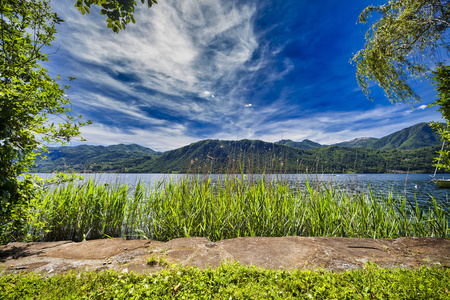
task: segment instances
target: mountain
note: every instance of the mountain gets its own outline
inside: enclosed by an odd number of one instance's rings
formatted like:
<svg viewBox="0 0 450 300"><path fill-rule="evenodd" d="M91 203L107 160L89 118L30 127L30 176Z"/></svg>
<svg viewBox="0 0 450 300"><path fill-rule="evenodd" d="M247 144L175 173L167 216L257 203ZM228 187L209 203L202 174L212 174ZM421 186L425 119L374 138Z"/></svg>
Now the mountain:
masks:
<svg viewBox="0 0 450 300"><path fill-rule="evenodd" d="M125 170L131 172L172 173L172 172L181 173L239 173L242 171L247 172L278 173L284 171L286 163L280 162L284 158L289 157L289 161L299 158L303 154L302 150L294 148L256 140L227 141L221 140L203 140L171 151L167 151L157 158L136 164L132 167Z"/></svg>
<svg viewBox="0 0 450 300"><path fill-rule="evenodd" d="M305 150L314 148L325 147L325 146L307 139L306 139L301 142L295 142L289 139L285 140L284 139L277 142L275 143L282 145L284 145L292 147L301 149L305 149Z"/></svg>
<svg viewBox="0 0 450 300"><path fill-rule="evenodd" d="M353 147L372 148L371 145L380 139L368 137L364 137L362 138L357 138L350 141L344 142L339 143L335 144L336 146L347 147Z"/></svg>
<svg viewBox="0 0 450 300"><path fill-rule="evenodd" d="M332 146L323 147L306 150L283 145L255 140L227 141L218 140L205 140L159 154L149 149L136 148L139 152L127 152L123 150L123 145L118 145L118 151L109 151L99 146L82 146L65 149L58 148L51 149L46 161L37 161L37 172L63 171L68 172L86 172L151 173L260 173L339 173L354 172L361 173L414 172L426 173L434 171L432 163L439 146L407 151L369 149ZM83 152L89 150L91 155L76 152ZM97 149L101 154L94 153Z"/></svg>
<svg viewBox="0 0 450 300"><path fill-rule="evenodd" d="M89 170L92 171L109 171L109 166L119 163L125 163L131 161L135 162L136 159L141 159L150 160L162 154L151 149L134 144L127 145L119 144L120 145L102 146L83 145L71 147L48 147L49 152L44 155L46 159L40 156L36 160L37 167L33 170L37 172L51 172L57 170L66 170L67 168L79 171Z"/></svg>
<svg viewBox="0 0 450 300"><path fill-rule="evenodd" d="M372 149L389 150L393 149L402 150L406 150L419 149L424 147L433 146L441 144L440 136L429 127L428 123L420 123L401 130L379 139L373 138L361 138L346 142L339 143L334 145L346 147L359 147Z"/></svg>
<svg viewBox="0 0 450 300"><path fill-rule="evenodd" d="M204 140L174 150L161 153L138 145L90 146L62 147L50 148L45 160L39 157L36 161L35 172L51 172L55 171L74 172L110 172L133 173L238 173L242 172L255 173L338 173L347 172L370 173L399 172L434 172L433 161L440 144L439 136L430 129L426 123L420 123L379 139L371 138L361 138L329 146L322 145L308 140L297 142L282 140L276 143L269 143L257 140L226 141L220 140Z"/></svg>
<svg viewBox="0 0 450 300"><path fill-rule="evenodd" d="M396 132L380 139L374 142L371 146L376 149L388 150L391 149L405 150L416 149L434 145L439 145L442 143L439 134L435 132L429 127L428 123L420 123L415 125Z"/></svg>
<svg viewBox="0 0 450 300"><path fill-rule="evenodd" d="M377 138L365 137L353 139L354 140L334 144L335 146L357 148L377 149L384 150L390 150L394 149L399 150L409 150L418 149L431 146L435 146L441 144L440 136L429 127L428 123L420 123L401 130L381 138ZM279 144L302 149L310 149L322 147L326 147L326 146L306 139L301 142L297 142L287 139L289 140L283 140L276 142Z"/></svg>

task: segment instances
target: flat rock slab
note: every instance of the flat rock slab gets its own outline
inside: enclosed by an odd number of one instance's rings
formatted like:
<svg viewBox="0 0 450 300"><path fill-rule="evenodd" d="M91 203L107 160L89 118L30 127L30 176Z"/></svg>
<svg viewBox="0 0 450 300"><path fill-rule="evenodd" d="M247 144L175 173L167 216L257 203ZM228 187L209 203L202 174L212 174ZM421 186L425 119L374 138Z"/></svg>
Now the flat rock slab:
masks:
<svg viewBox="0 0 450 300"><path fill-rule="evenodd" d="M46 275L52 275L73 270L83 270L100 271L110 269L122 272L155 272L172 265L191 266L201 268L216 267L223 263L236 261L243 265L251 265L268 269L322 269L340 271L363 268L367 262L372 262L382 267L416 268L421 266L450 267L450 239L438 238L412 238L386 239L307 237L245 237L212 242L205 238L180 238L165 242L149 240L124 240L119 238L96 240L77 243L69 241L42 243L12 243L0 247L0 274L34 272Z"/></svg>

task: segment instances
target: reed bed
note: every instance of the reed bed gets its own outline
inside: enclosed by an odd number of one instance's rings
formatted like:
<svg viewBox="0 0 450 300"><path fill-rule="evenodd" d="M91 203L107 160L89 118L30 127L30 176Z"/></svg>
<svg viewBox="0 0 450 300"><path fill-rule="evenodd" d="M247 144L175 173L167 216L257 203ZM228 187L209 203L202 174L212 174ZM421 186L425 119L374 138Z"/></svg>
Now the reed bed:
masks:
<svg viewBox="0 0 450 300"><path fill-rule="evenodd" d="M305 188L293 187L286 181L260 179L250 180L244 176L227 175L223 180L215 181L198 177L175 180L161 181L152 186L146 186L139 181L134 188L119 184L109 185L99 184L92 180L79 185L72 183L56 187L35 200L30 211L27 225L28 240L50 241L69 239L77 241L107 237L146 238L163 241L181 237L206 237L213 241L231 238L254 236L310 236L376 238L395 238L407 236L424 236L449 237L449 208L439 204L430 196L429 207L419 207L416 201L408 201L405 196L376 195L370 190L366 193L350 191L322 183L311 186L307 181Z"/></svg>

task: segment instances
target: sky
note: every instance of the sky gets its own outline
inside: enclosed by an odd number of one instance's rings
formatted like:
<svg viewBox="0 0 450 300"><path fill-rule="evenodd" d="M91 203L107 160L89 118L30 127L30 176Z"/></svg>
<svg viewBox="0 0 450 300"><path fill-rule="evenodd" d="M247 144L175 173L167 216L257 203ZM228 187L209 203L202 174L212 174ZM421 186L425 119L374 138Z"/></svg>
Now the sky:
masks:
<svg viewBox="0 0 450 300"><path fill-rule="evenodd" d="M412 109L409 104L391 105L377 85L372 86L373 102L366 98L357 83L355 75L356 67L349 62L354 54L363 48L368 25L356 22L359 14L366 6L382 4L387 1L348 0L344 2L332 0L160 0L158 4L149 9L139 2L135 15L136 22L117 34L106 27L106 18L93 8L90 15L81 15L74 6L75 0L52 0L51 6L65 22L57 28L57 33L46 68L54 75L61 74L62 79L71 76L78 78L73 82L60 82L72 86L67 95L71 100L73 114L92 120L93 124L82 128L82 135L89 145L137 144L159 151L171 150L205 139L239 140L252 139L274 142L284 139L299 141L307 139L323 144L331 144L363 137L381 137L418 123L442 119L436 108L426 108L436 97L434 86L416 79L412 85L423 100ZM75 140L68 145L80 145L81 141Z"/></svg>

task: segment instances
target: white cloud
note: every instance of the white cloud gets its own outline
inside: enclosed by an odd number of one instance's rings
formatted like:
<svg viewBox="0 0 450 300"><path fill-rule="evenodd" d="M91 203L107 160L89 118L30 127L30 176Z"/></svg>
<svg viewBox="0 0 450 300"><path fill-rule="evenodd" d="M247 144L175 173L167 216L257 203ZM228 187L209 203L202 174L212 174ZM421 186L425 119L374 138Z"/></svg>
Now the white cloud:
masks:
<svg viewBox="0 0 450 300"><path fill-rule="evenodd" d="M139 4L135 14L136 24L129 24L126 30L116 34L106 27L105 18L94 11L89 15L82 16L76 9L59 2L51 3L55 9L66 22L59 29L55 46L59 46L66 54L66 61L70 63L70 75L82 79L85 86L76 86L69 91L72 104L82 104L88 112L90 104L97 106L106 106L108 102L118 109L129 110L128 114L134 114L136 118L142 117L145 123L154 117L146 115L144 108L148 111L161 111L182 118L191 122L215 122L219 119L235 120L240 114L235 107L245 107L246 99L240 94L248 88L238 72L253 70L250 66L265 66L269 54L263 56L256 62L251 62L253 53L259 46L253 26L253 18L256 12L256 4L231 3L214 0L166 0L149 9ZM123 99L116 93L123 93L127 99L135 99L133 104L119 104ZM131 81L123 81L120 74L133 77ZM90 103L87 94L93 99L102 99L97 103ZM209 102L192 101L193 96ZM62 70L54 70L56 74ZM278 76L275 71L272 76ZM216 86L222 87L219 91ZM89 88L88 92L83 90Z"/></svg>
<svg viewBox="0 0 450 300"><path fill-rule="evenodd" d="M81 107L85 110L107 110L111 113L112 125L97 123L82 130L89 143L103 144L138 143L156 150L167 150L176 148L198 140L193 123L199 122L206 128L210 125L218 126L215 132L202 133L205 138L238 139L244 138L265 140L271 142L286 138L301 140L307 138L317 142L329 144L364 136L379 137L422 121L427 122L440 114L425 109L425 105L419 106L415 113L408 114L404 106L378 107L372 110L351 112L333 111L318 113L303 111L301 94L295 104L296 95L280 95L268 104L259 102L259 90L248 83L270 89L274 81L280 80L294 69L294 62L288 59L271 64L289 40L271 47L257 36L253 23L257 11L255 3L243 4L238 1L194 0L165 0L150 9L140 5L136 12L136 25L131 24L118 35L106 28L104 17L94 13L83 16L74 8L68 9L68 4L58 0L51 3L67 22L58 30L56 46L61 46L61 52L68 53L64 64L59 68L69 68L72 76L80 78L85 86L76 86L68 92L75 107ZM126 118L136 120L136 124L127 124L127 131L120 127L120 121ZM310 90L327 88L319 82L310 86ZM130 81L121 79L121 75L132 77ZM159 116L151 115L150 111L160 112ZM52 70L58 74L62 70Z"/></svg>
<svg viewBox="0 0 450 300"><path fill-rule="evenodd" d="M420 106L416 109L423 110L427 108L427 105L422 105Z"/></svg>
<svg viewBox="0 0 450 300"><path fill-rule="evenodd" d="M186 133L186 128L180 125L169 125L166 127L161 127L156 131L152 130L134 129L130 131L124 131L120 128L98 124L95 124L81 128L82 135L87 141L82 144L97 145L113 145L121 143L129 144L134 143L150 148L156 151L164 151L184 146L199 140L195 137L191 137ZM80 142L77 142L72 145L81 144Z"/></svg>
<svg viewBox="0 0 450 300"><path fill-rule="evenodd" d="M258 139L270 142L275 142L281 140L282 138L297 141L301 141L307 139L324 144L332 144L362 137L374 137L379 138L385 136L394 132L421 122L428 122L431 120L439 120L439 113L435 112L430 112L412 115L405 118L405 106L392 106L384 107L380 106L368 111L341 112L337 111L321 112L314 113L310 112L305 112L304 116L300 118L283 119L276 121L271 121L269 117L279 114L279 109L284 110L288 110L293 109L279 102L272 105L257 110L252 114L248 113L243 115L237 123L230 123L228 127L224 128L224 132L217 135L213 138L228 139Z"/></svg>
<svg viewBox="0 0 450 300"><path fill-rule="evenodd" d="M106 97L98 94L92 93L86 93L77 97L78 102L89 106L93 108L99 108L103 110L109 112L114 111L117 119L121 115L126 115L136 120L147 125L166 125L166 121L148 116L145 112L141 111L138 106L134 105L130 105L125 102L116 100L116 99L110 97Z"/></svg>
<svg viewBox="0 0 450 300"><path fill-rule="evenodd" d="M162 1L151 9L138 5L135 25L129 24L126 30L117 35L107 28L102 16L95 14L81 17L75 8L69 10L63 4L53 5L63 13L62 17L67 20L67 24L59 34L63 37L61 46L75 58L83 62L98 65L117 73L130 73L137 77L144 86L167 94L180 96L187 92L201 94L202 86L216 84L217 80L235 76L237 70L242 69L244 63L248 61L258 45L253 30L251 18L255 12L255 8L247 5L237 7L212 0L188 0L182 1L169 0ZM96 77L107 86L115 87L124 85L111 77L106 79L102 77Z"/></svg>

